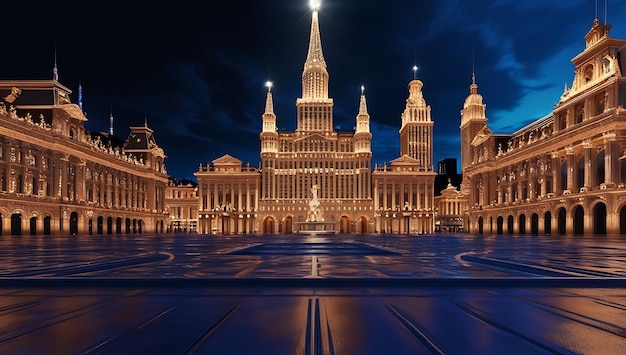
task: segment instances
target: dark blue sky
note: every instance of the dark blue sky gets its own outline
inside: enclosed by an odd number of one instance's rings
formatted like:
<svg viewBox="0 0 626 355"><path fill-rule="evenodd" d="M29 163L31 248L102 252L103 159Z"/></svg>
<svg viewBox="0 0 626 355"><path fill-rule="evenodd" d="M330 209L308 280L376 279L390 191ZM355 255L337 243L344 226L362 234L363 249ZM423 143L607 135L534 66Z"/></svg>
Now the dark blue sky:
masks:
<svg viewBox="0 0 626 355"><path fill-rule="evenodd" d="M115 134L125 139L131 125L142 125L145 118L168 157L166 162L170 176L191 178L199 166L227 153L256 166L259 161L259 137L267 80L272 80L279 130L295 129L295 101L301 94L301 75L308 45L311 12L307 0L151 1L107 1L94 5L92 1L5 1L0 7L4 31L0 61L0 79L51 79L56 44L60 81L74 91L73 99L76 103L79 78L82 83L84 109L88 116L87 129L106 132L111 106L115 119ZM567 82L570 87L574 72L570 59L584 48L584 36L590 28L598 7L598 19L605 21L604 0L549 1L537 0L465 0L425 1L323 0L320 16L322 43L330 77L330 95L335 101L334 119L337 130L354 130L361 84L365 84L373 136L373 164L379 164L398 157L400 116L403 112L413 65L419 66L425 99L432 107L435 135L434 160L459 156L459 112L469 91L473 65L492 131L507 134L550 112ZM626 38L626 0L608 0L607 22L614 25L612 37Z"/></svg>

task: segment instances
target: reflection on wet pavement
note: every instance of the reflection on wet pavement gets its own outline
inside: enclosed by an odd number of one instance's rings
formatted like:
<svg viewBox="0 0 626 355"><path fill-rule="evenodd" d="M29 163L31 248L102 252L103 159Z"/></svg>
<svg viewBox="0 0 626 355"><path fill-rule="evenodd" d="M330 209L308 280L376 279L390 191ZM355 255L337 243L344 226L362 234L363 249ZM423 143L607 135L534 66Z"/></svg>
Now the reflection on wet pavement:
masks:
<svg viewBox="0 0 626 355"><path fill-rule="evenodd" d="M186 353L350 354L587 353L616 354L626 349L626 238L567 237L373 236L327 236L323 237L283 236L129 236L33 237L0 237L0 354L47 353L146 353L173 354Z"/></svg>

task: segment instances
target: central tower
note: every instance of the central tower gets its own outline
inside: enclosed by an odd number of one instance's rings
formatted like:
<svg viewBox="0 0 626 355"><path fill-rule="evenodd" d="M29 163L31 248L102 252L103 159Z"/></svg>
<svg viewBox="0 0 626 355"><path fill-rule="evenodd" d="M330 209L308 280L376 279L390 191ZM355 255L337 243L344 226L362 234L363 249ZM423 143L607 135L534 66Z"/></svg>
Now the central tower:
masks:
<svg viewBox="0 0 626 355"><path fill-rule="evenodd" d="M277 131L277 116L274 112L272 94L268 89L264 114L262 116L263 128L260 134L261 146L261 185L260 216L262 220L261 231L268 233L274 231L284 233L296 232L301 223L307 221L307 214L310 210L311 192L314 185L319 205L319 215L323 222L333 225L335 231L342 233L367 233L373 230L370 225L373 218L371 190L371 143L370 120L363 87L355 120L356 132L338 132L333 129L333 101L329 96L329 77L322 49L319 20L319 1L311 1L312 17L307 54L302 74L302 96L296 99L296 131Z"/></svg>
<svg viewBox="0 0 626 355"><path fill-rule="evenodd" d="M329 76L324 58L322 49L318 15L319 1L310 3L313 10L308 52L302 75L302 98L296 99L297 113L297 132L331 132L333 129L333 100L328 97Z"/></svg>

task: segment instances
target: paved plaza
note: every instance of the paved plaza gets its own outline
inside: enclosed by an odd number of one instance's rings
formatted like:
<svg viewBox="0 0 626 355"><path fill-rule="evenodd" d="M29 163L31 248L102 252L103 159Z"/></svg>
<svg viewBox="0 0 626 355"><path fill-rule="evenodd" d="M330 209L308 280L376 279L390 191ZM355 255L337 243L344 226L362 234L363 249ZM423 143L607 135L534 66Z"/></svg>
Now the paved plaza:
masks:
<svg viewBox="0 0 626 355"><path fill-rule="evenodd" d="M22 237L2 236L0 242L0 353L14 354L40 353L287 354L553 353L622 353L626 346L626 239L617 237L409 236L315 236L299 235L277 236L174 236L122 235L118 236Z"/></svg>

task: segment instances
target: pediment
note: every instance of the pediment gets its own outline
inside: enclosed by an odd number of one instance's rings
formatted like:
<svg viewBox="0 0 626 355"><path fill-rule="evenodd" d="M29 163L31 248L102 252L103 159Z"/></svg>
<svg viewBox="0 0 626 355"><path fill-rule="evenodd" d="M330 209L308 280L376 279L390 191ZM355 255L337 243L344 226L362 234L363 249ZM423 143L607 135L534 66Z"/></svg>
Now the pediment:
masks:
<svg viewBox="0 0 626 355"><path fill-rule="evenodd" d="M488 140L492 135L492 133L490 129L485 125L476 135L472 141L471 144L473 146L477 146Z"/></svg>
<svg viewBox="0 0 626 355"><path fill-rule="evenodd" d="M409 166L407 165L414 166L418 166L420 165L420 161L405 154L402 156L391 161L391 165L393 166L404 165Z"/></svg>
<svg viewBox="0 0 626 355"><path fill-rule="evenodd" d="M222 156L212 161L212 162L215 166L219 165L223 166L224 165L236 165L240 166L242 165L242 161L228 154L226 154Z"/></svg>

